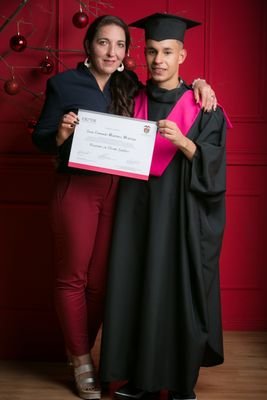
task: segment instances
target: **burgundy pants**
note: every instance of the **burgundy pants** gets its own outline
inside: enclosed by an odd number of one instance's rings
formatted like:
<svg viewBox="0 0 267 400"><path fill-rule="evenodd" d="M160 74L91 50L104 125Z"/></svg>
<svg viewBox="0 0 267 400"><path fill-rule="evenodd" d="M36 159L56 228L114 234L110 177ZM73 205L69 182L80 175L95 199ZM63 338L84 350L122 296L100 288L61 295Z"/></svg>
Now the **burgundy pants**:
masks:
<svg viewBox="0 0 267 400"><path fill-rule="evenodd" d="M95 175L81 175L59 174L51 206L51 215L55 252L55 296L56 306L63 332L67 349L76 356L88 353L93 346L103 318L108 256L116 197L119 178L115 176L103 174Z"/></svg>

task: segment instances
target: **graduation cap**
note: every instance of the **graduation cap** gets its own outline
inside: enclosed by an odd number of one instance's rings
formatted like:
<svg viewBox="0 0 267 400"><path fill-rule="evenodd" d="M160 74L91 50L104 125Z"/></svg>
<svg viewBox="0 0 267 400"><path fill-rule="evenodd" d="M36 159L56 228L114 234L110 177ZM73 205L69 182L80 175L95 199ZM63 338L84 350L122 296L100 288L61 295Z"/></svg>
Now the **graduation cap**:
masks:
<svg viewBox="0 0 267 400"><path fill-rule="evenodd" d="M146 40L150 39L158 41L169 39L175 39L184 42L184 35L186 30L192 28L201 24L201 23L191 20L175 15L164 13L156 13L146 17L129 24L130 27L134 27L141 28L145 30L145 38Z"/></svg>

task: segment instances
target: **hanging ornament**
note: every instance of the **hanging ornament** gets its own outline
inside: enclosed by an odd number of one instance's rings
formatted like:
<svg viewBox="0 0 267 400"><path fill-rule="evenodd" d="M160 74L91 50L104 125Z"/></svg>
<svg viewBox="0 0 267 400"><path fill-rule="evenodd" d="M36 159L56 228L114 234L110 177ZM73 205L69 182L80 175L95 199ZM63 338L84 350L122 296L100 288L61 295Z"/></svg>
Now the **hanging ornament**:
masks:
<svg viewBox="0 0 267 400"><path fill-rule="evenodd" d="M14 77L10 79L6 81L5 81L4 85L4 89L7 94L12 95L16 95L20 90L20 86L16 79Z"/></svg>
<svg viewBox="0 0 267 400"><path fill-rule="evenodd" d="M80 9L80 11L74 14L72 20L74 26L78 28L83 28L87 26L89 22L89 19L87 14Z"/></svg>
<svg viewBox="0 0 267 400"><path fill-rule="evenodd" d="M37 120L34 118L32 118L28 120L27 123L27 129L30 134L32 134L33 130L34 130L37 123Z"/></svg>
<svg viewBox="0 0 267 400"><path fill-rule="evenodd" d="M50 74L52 73L54 68L54 64L52 60L47 56L40 62L41 72L44 74Z"/></svg>
<svg viewBox="0 0 267 400"><path fill-rule="evenodd" d="M134 70L136 67L136 62L134 58L128 55L124 58L123 62L125 66L126 69L130 70Z"/></svg>
<svg viewBox="0 0 267 400"><path fill-rule="evenodd" d="M24 36L17 33L17 34L10 38L10 45L11 49L17 52L19 52L23 51L26 47L27 45L27 41L25 37Z"/></svg>

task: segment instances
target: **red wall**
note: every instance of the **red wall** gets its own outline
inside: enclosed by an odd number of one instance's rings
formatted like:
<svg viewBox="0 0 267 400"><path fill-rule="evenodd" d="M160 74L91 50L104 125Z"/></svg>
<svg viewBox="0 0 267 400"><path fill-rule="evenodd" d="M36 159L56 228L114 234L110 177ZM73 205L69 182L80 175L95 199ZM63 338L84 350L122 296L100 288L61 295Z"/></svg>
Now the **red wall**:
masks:
<svg viewBox="0 0 267 400"><path fill-rule="evenodd" d="M47 46L64 51L50 55L55 65L54 72L75 66L78 60L82 59L82 41L85 30L75 28L71 21L73 14L78 11L78 2L74 0L45 0L41 2L28 2L8 25L0 27L0 86L0 219L1 223L0 238L1 247L0 312L0 358L35 359L57 359L63 355L63 344L53 306L52 287L53 270L51 241L47 216L47 204L54 176L53 161L47 156L39 153L33 146L27 125L29 120L37 117L41 106L47 77L35 68L48 53L44 50L34 50ZM267 89L266 67L267 43L267 8L264 0L197 0L157 0L150 2L136 0L133 5L117 0L110 0L110 8L101 7L97 14L112 13L120 16L128 22L154 12L168 11L204 22L200 28L188 32L186 46L189 54L180 74L187 80L205 76L215 89L219 99L227 111L234 125L233 129L229 131L227 153L228 160L227 225L221 261L221 274L224 329L251 330L267 330L267 281L265 250L267 246L267 213L266 209L267 175L267 102L265 94ZM143 80L147 77L144 65L142 33L133 30L133 48L131 52L139 64L137 71ZM17 31L17 21L25 21L19 24L20 32L27 38L29 47L19 54L9 49L9 40ZM3 89L3 83L12 76L12 65L14 74L22 88L19 94L10 97ZM13 13L20 2L11 0L0 4L0 14L9 17Z"/></svg>

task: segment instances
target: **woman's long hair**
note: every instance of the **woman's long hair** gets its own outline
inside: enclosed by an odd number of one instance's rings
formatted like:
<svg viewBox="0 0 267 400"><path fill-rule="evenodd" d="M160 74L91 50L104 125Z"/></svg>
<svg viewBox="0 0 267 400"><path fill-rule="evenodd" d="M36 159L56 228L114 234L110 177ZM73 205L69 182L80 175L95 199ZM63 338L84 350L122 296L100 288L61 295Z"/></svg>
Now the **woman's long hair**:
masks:
<svg viewBox="0 0 267 400"><path fill-rule="evenodd" d="M116 71L112 74L110 82L111 98L112 98L111 103L109 108L109 112L120 115L127 116L133 116L134 98L141 85L136 74L131 71L124 70L123 72ZM92 43L97 31L102 27L108 25L116 25L120 27L124 30L126 39L126 55L130 45L130 35L128 26L122 19L116 16L108 15L104 15L95 19L90 25L88 29L83 42L86 53L88 52L87 47Z"/></svg>

